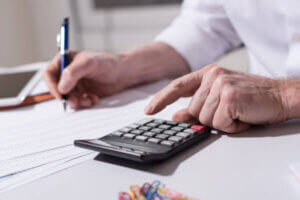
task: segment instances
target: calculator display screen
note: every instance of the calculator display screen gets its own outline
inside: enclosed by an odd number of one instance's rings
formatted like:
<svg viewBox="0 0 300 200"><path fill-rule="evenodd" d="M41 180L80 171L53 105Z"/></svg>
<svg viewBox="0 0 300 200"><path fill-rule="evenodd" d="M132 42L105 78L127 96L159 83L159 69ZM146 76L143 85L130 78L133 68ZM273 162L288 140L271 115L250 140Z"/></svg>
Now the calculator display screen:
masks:
<svg viewBox="0 0 300 200"><path fill-rule="evenodd" d="M22 90L35 74L37 72L35 71L31 71L27 72L10 73L6 74L0 74L0 98L9 98L18 96L18 95Z"/></svg>

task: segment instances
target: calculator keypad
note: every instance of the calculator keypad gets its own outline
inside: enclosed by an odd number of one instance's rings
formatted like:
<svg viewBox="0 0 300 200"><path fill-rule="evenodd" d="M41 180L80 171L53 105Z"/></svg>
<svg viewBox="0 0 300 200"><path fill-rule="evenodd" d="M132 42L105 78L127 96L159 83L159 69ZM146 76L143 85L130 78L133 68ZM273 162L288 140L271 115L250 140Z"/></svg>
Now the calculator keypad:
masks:
<svg viewBox="0 0 300 200"><path fill-rule="evenodd" d="M74 144L79 147L100 152L102 154L129 160L147 163L160 161L166 159L203 140L210 136L210 128L202 125L193 125L185 123L181 123L168 120L146 118L128 125L100 138L95 139L75 140Z"/></svg>
<svg viewBox="0 0 300 200"><path fill-rule="evenodd" d="M173 147L191 138L202 131L205 127L198 125L193 125L185 123L180 123L172 121L157 119L144 119L132 124L127 126L123 128L118 131L111 133L111 136L118 137L121 139L131 140L133 141L144 142L144 144L155 144L163 146Z"/></svg>

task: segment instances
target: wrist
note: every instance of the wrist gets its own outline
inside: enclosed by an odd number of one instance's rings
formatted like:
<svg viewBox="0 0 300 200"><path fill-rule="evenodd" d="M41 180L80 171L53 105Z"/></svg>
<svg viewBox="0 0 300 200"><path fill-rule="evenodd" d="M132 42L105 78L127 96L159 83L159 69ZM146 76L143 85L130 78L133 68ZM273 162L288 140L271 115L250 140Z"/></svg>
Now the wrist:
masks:
<svg viewBox="0 0 300 200"><path fill-rule="evenodd" d="M140 84L140 82L139 77L135 77L134 70L135 67L130 54L126 53L121 53L116 55L117 56L119 71L119 79L124 88L129 88L134 86Z"/></svg>
<svg viewBox="0 0 300 200"><path fill-rule="evenodd" d="M119 63L122 78L120 78L126 88L141 84L155 81L168 78L172 78L180 76L185 74L189 72L189 68L185 60L172 48L166 44L160 43L153 43L148 45L137 48L117 55L120 65Z"/></svg>
<svg viewBox="0 0 300 200"><path fill-rule="evenodd" d="M285 113L286 113L286 120L294 119L296 118L300 118L300 94L299 96L300 90L300 82L297 80L282 80L280 81L281 89L281 97Z"/></svg>

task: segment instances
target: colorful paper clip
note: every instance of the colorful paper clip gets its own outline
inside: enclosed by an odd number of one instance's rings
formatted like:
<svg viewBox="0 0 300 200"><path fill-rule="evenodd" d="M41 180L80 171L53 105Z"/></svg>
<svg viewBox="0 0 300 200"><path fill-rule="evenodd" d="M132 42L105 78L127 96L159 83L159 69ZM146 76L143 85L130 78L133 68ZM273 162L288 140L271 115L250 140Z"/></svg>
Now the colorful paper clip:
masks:
<svg viewBox="0 0 300 200"><path fill-rule="evenodd" d="M134 184L129 187L130 191L129 194L125 192L120 192L119 195L119 200L198 200L193 198L189 198L188 196L174 190L168 189L165 188L165 184L164 186L160 181L156 180L150 184L148 183L144 183L141 188L136 184Z"/></svg>

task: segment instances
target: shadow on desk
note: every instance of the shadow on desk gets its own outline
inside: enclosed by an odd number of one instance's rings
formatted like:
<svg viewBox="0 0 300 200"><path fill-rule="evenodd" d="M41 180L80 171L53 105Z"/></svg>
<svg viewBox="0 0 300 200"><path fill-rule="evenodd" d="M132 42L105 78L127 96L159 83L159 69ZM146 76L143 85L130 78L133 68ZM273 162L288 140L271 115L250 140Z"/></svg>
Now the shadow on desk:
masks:
<svg viewBox="0 0 300 200"><path fill-rule="evenodd" d="M181 152L176 154L168 159L161 162L155 163L140 163L120 158L106 155L100 153L94 160L103 162L135 169L160 175L167 176L171 176L182 162L183 162L209 145L215 141L220 138L220 135L216 135L212 134L209 138Z"/></svg>
<svg viewBox="0 0 300 200"><path fill-rule="evenodd" d="M277 124L265 126L255 126L248 130L241 133L235 134L230 134L227 136L234 137L274 137L285 136L289 135L300 134L300 120L292 120L288 121Z"/></svg>

